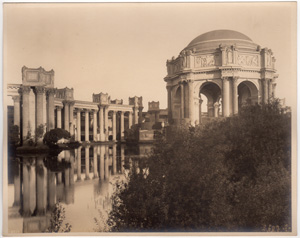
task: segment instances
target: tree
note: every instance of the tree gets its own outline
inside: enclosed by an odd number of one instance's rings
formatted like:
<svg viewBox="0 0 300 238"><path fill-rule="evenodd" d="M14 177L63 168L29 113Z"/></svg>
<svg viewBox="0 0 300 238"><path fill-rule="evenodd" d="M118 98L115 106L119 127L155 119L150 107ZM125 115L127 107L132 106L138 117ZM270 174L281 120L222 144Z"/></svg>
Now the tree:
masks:
<svg viewBox="0 0 300 238"><path fill-rule="evenodd" d="M43 141L45 145L46 144L50 146L55 145L58 141L59 140L63 138L66 139L70 139L71 137L69 132L63 129L59 128L55 128L45 133Z"/></svg>
<svg viewBox="0 0 300 238"><path fill-rule="evenodd" d="M127 183L118 184L119 188L114 196L113 208L111 212L109 221L112 231L258 231L262 231L263 226L272 225L282 227L291 225L291 165L290 154L291 136L290 117L280 106L277 100L269 104L243 107L238 116L223 119L201 127L189 128L184 126L168 130L168 140L163 136L157 139L153 154L149 158L138 174L134 168Z"/></svg>

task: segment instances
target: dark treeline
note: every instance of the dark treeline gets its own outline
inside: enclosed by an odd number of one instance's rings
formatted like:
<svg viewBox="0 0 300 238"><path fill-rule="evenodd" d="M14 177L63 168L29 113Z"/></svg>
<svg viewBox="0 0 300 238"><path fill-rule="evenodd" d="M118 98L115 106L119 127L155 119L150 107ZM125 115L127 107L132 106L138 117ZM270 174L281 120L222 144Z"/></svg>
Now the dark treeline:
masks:
<svg viewBox="0 0 300 238"><path fill-rule="evenodd" d="M238 116L222 119L202 127L188 128L189 127L168 128L167 137L163 136L156 141L153 155L141 164L139 172L135 169L131 171L128 183L119 183L113 201L113 207L108 221L112 231L169 231L196 231L200 232L213 231L249 232L256 231L266 231L264 227L275 226L277 231L290 231L291 219L291 123L290 114L280 107L278 101L269 104L243 107Z"/></svg>

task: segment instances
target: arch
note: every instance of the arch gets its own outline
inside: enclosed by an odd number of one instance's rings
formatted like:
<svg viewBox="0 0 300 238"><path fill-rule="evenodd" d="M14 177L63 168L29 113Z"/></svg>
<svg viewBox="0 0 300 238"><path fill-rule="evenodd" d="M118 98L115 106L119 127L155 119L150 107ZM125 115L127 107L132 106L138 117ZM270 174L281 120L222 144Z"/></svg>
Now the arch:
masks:
<svg viewBox="0 0 300 238"><path fill-rule="evenodd" d="M258 89L256 85L252 82L248 80L247 80L240 82L238 85L238 107L240 108L244 105L249 104L253 105L257 103L258 103Z"/></svg>

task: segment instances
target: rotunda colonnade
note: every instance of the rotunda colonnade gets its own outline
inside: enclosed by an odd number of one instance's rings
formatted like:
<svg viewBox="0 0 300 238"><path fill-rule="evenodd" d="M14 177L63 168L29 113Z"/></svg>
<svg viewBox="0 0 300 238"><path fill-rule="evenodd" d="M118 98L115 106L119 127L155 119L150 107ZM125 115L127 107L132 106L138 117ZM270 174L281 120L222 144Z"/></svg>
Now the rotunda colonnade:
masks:
<svg viewBox="0 0 300 238"><path fill-rule="evenodd" d="M218 116L226 117L237 114L240 108L245 104L266 103L275 95L275 89L276 85L275 81L278 76L275 69L275 60L272 50L265 48L263 49L244 34L230 30L216 30L201 35L192 40L188 46L181 51L178 57L167 61L167 75L164 79L167 84L168 100L168 120L176 124L184 122L194 125L202 122L202 118L220 117ZM206 108L202 105L205 100L207 103ZM207 112L202 112L204 107Z"/></svg>

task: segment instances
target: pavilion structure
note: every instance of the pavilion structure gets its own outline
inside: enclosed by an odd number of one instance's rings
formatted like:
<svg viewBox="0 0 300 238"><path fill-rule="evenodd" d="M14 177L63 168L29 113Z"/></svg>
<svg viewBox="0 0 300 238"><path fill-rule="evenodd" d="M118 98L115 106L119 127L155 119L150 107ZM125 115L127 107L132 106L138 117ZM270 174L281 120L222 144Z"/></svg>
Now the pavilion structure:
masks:
<svg viewBox="0 0 300 238"><path fill-rule="evenodd" d="M22 84L8 84L8 96L12 96L14 103L14 125L19 125L22 145L25 145L30 138L34 138L37 128L42 127L45 132L55 128L62 128L70 132L71 136L74 136L76 141L97 141L102 142L124 140L124 131L133 125L138 124L141 119L143 107L142 101L142 97L136 97L129 98L129 105L123 104L123 100L111 100L110 95L101 92L97 94L92 94L92 102L76 100L74 98L74 88L68 88L56 89L54 86L54 70L46 71L41 67L36 69L24 67L22 69Z"/></svg>
<svg viewBox="0 0 300 238"><path fill-rule="evenodd" d="M274 96L276 84L275 81L278 76L275 69L275 60L272 50L267 48L262 48L247 36L239 32L230 30L215 30L198 36L193 40L180 52L179 56L167 61L167 76L163 79L165 80L168 94L168 121L176 124L181 123L188 123L195 125L202 122L203 117L227 117L237 114L241 106L245 104L266 103ZM205 96L207 103L207 112L203 113L201 109Z"/></svg>

